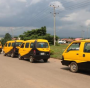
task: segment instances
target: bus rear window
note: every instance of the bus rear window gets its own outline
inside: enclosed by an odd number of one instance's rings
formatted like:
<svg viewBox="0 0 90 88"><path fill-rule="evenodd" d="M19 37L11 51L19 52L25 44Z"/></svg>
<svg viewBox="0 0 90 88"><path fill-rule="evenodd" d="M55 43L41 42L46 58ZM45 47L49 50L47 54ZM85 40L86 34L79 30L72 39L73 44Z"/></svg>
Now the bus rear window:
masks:
<svg viewBox="0 0 90 88"><path fill-rule="evenodd" d="M20 46L22 43L23 42L16 42L16 46Z"/></svg>
<svg viewBox="0 0 90 88"><path fill-rule="evenodd" d="M37 42L36 47L39 48L48 48L48 43L46 42Z"/></svg>

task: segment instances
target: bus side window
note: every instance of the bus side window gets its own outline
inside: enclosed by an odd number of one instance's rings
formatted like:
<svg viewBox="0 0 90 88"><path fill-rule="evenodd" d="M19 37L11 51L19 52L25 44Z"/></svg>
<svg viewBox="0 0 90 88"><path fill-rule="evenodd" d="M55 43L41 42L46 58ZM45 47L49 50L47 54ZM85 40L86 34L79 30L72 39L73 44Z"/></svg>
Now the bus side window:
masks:
<svg viewBox="0 0 90 88"><path fill-rule="evenodd" d="M29 48L29 43L26 43L25 48Z"/></svg>
<svg viewBox="0 0 90 88"><path fill-rule="evenodd" d="M24 48L25 43L24 42L21 46L21 48Z"/></svg>
<svg viewBox="0 0 90 88"><path fill-rule="evenodd" d="M6 42L5 47L7 47L8 42L7 44Z"/></svg>
<svg viewBox="0 0 90 88"><path fill-rule="evenodd" d="M30 46L30 48L34 48L34 43L31 43Z"/></svg>
<svg viewBox="0 0 90 88"><path fill-rule="evenodd" d="M9 43L8 46L9 48L11 45L11 43Z"/></svg>

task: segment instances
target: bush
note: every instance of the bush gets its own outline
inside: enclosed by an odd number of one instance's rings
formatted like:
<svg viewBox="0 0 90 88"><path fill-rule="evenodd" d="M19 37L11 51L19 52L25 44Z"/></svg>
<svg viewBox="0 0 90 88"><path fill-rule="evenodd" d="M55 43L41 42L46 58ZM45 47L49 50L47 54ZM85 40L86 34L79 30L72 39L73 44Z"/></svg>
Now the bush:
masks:
<svg viewBox="0 0 90 88"><path fill-rule="evenodd" d="M57 46L59 46L61 45L57 42L55 42L56 47Z"/></svg>
<svg viewBox="0 0 90 88"><path fill-rule="evenodd" d="M50 50L50 55L54 55L54 51L52 50Z"/></svg>

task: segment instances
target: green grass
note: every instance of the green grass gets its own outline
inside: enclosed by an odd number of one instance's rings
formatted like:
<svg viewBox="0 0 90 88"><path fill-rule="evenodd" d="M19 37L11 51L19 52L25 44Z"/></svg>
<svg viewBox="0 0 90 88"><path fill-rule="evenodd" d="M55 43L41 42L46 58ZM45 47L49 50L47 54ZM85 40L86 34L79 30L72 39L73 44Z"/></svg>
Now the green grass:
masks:
<svg viewBox="0 0 90 88"><path fill-rule="evenodd" d="M49 56L52 58L61 59L62 58L62 54L64 50L65 50L68 45L67 43L66 45L60 44L60 46L50 46L50 49L54 51L54 55Z"/></svg>

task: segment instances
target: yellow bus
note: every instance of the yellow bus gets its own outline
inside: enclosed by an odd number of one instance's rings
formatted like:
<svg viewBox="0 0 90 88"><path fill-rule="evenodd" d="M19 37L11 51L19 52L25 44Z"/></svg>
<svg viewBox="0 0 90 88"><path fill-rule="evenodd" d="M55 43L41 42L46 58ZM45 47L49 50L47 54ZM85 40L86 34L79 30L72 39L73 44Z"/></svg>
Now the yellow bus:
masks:
<svg viewBox="0 0 90 88"><path fill-rule="evenodd" d="M35 60L39 60L43 59L44 62L47 62L50 57L50 46L48 41L44 39L38 39L34 40L30 40L24 41L19 49L19 57L17 58L21 59L25 58L23 59L28 58L29 59L31 63L35 61Z"/></svg>
<svg viewBox="0 0 90 88"><path fill-rule="evenodd" d="M90 69L90 40L80 40L78 41L73 41L65 50L62 55L62 62L61 60L62 65L64 65L69 66L71 71L74 72L76 72L80 69Z"/></svg>
<svg viewBox="0 0 90 88"><path fill-rule="evenodd" d="M11 41L7 41L4 46L3 48L3 52L4 56L8 55L12 57L13 59L14 56L18 56L18 51L20 47L21 43L22 45L23 40L13 40Z"/></svg>
<svg viewBox="0 0 90 88"><path fill-rule="evenodd" d="M2 51L2 45L0 41L0 55Z"/></svg>

